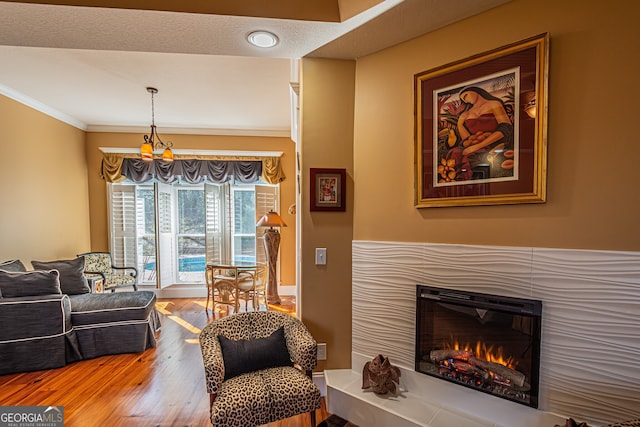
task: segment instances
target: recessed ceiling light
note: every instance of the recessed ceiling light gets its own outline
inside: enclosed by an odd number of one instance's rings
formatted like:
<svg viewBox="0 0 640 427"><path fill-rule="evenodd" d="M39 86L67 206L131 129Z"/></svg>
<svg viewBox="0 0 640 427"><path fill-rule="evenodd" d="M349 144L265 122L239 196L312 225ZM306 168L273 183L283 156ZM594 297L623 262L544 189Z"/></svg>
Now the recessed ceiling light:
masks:
<svg viewBox="0 0 640 427"><path fill-rule="evenodd" d="M247 37L248 41L253 45L257 47L264 48L269 48L275 46L279 41L278 37L274 34L270 32L266 31L255 31L250 33Z"/></svg>

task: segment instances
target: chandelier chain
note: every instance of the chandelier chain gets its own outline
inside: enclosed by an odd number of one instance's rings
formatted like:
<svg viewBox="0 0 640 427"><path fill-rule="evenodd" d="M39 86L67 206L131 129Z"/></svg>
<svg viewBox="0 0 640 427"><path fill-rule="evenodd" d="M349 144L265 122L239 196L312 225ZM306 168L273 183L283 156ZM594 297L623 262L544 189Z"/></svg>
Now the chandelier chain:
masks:
<svg viewBox="0 0 640 427"><path fill-rule="evenodd" d="M155 114L154 101L154 97L155 91L151 91L151 95L152 113L152 125L156 126L155 125Z"/></svg>
<svg viewBox="0 0 640 427"><path fill-rule="evenodd" d="M161 148L170 149L173 145L172 141L163 142L160 137L157 131L155 124L155 110L154 95L159 91L155 88L151 87L147 87L147 91L151 94L152 120L151 129L150 135L145 135L144 137L145 143L151 144L154 149L159 147Z"/></svg>

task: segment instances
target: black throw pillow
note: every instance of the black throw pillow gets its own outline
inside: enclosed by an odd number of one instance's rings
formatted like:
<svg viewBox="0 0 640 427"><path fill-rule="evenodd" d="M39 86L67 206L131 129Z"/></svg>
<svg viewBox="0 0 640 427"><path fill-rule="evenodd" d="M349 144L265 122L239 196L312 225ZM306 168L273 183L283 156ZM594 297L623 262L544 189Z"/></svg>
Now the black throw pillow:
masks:
<svg viewBox="0 0 640 427"><path fill-rule="evenodd" d="M224 380L226 380L245 373L273 367L293 365L286 345L286 341L284 331L284 327L281 327L268 337L248 340L231 340L221 335L217 336L221 345L224 362L225 372Z"/></svg>
<svg viewBox="0 0 640 427"><path fill-rule="evenodd" d="M62 293L69 295L88 293L91 291L84 273L85 260L83 256L69 260L59 260L46 262L36 261L30 261L35 270L50 270L54 269L59 271L60 275L60 286Z"/></svg>
<svg viewBox="0 0 640 427"><path fill-rule="evenodd" d="M37 296L42 295L61 294L60 288L59 275L58 270L44 271L10 272L0 270L0 292L3 298L7 298L27 296Z"/></svg>
<svg viewBox="0 0 640 427"><path fill-rule="evenodd" d="M27 271L25 266L24 265L20 260L16 259L14 260L7 261L0 263L0 270L3 270L13 272L23 272Z"/></svg>

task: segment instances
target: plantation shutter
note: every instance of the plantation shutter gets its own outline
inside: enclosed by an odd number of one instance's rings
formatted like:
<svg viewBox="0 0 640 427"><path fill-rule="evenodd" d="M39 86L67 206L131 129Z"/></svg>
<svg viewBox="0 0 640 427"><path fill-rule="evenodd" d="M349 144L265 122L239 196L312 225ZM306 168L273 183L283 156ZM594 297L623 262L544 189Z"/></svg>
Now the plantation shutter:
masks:
<svg viewBox="0 0 640 427"><path fill-rule="evenodd" d="M137 265L136 246L136 208L135 185L125 184L116 184L108 183L109 224L110 222L109 233L110 250L113 264L117 266L133 266Z"/></svg>
<svg viewBox="0 0 640 427"><path fill-rule="evenodd" d="M161 289L174 283L176 275L177 261L175 255L175 233L173 229L174 222L173 207L173 190L172 185L156 182L156 207L157 211L156 230L156 265L158 282L157 287Z"/></svg>
<svg viewBox="0 0 640 427"><path fill-rule="evenodd" d="M228 212L229 184L224 184L220 185L216 184L205 184L206 222L205 237L207 262L219 263L223 261L228 261L231 259L229 229L230 231L230 220Z"/></svg>
<svg viewBox="0 0 640 427"><path fill-rule="evenodd" d="M279 187L276 185L255 185L256 220L256 222L266 213L272 210L278 212L279 207L278 198L278 191ZM256 227L256 261L259 263L267 263L264 246L264 233L265 227Z"/></svg>
<svg viewBox="0 0 640 427"><path fill-rule="evenodd" d="M156 283L156 252L155 248L156 244L156 233L155 226L156 220L155 197L150 198L149 195L154 195L155 193L153 184L136 184L136 217L137 239L138 279L140 283ZM147 213L151 213L150 217Z"/></svg>

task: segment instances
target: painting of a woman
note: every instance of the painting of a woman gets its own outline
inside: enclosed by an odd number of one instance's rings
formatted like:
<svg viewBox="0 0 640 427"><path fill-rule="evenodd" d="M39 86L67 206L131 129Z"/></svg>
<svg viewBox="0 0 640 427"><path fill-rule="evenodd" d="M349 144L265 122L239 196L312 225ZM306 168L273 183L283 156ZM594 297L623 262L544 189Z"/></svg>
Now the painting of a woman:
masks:
<svg viewBox="0 0 640 427"><path fill-rule="evenodd" d="M494 178L512 177L515 164L514 139L514 131L511 116L507 113L508 107L504 101L478 86L467 86L459 91L458 95L462 110L459 114L455 128L450 129L451 136L448 140L448 150L442 163L456 168L456 181L475 180Z"/></svg>
<svg viewBox="0 0 640 427"><path fill-rule="evenodd" d="M549 35L545 33L528 39L430 69L414 75L414 136L415 207L477 206L506 204L539 203L546 201L547 104L548 53ZM529 107L534 108L536 114L530 114Z"/></svg>

